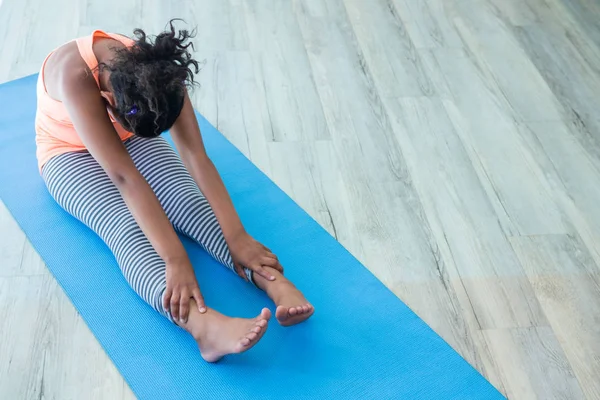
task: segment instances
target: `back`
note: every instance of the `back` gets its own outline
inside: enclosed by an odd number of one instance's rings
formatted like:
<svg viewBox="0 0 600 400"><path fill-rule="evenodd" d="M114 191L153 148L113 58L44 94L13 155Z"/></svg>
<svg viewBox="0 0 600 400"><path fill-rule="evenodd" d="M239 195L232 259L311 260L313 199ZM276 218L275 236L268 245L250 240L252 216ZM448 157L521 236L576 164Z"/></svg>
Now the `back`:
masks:
<svg viewBox="0 0 600 400"><path fill-rule="evenodd" d="M48 58L54 53L54 51L47 56L42 65L37 82L37 106L35 123L38 166L40 171L45 163L54 156L68 152L86 150L74 127L68 113L62 102L51 97L46 90L44 71ZM97 69L98 63L93 51L93 41L103 38L115 39L129 48L135 41L122 35L106 33L102 31L96 30L91 35L74 40L78 51L98 85L98 73ZM122 141L134 135L127 131L111 117L114 127Z"/></svg>

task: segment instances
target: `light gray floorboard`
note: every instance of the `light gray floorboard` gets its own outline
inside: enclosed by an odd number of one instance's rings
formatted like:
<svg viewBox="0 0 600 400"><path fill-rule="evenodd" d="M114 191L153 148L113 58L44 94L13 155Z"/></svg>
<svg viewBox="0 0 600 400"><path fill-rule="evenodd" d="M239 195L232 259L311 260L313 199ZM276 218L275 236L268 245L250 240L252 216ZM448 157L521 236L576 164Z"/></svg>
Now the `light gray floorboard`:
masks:
<svg viewBox="0 0 600 400"><path fill-rule="evenodd" d="M600 177L600 4L592 0L219 0L183 1L138 0L76 1L0 0L0 83L37 72L46 54L64 42L97 29L130 34L136 26L157 34L171 17L182 17L196 30L195 55L202 65L193 99L196 108L256 164L501 391L513 399L599 398L600 276L600 192L597 188ZM132 393L6 209L0 205L0 398L58 398L131 399Z"/></svg>

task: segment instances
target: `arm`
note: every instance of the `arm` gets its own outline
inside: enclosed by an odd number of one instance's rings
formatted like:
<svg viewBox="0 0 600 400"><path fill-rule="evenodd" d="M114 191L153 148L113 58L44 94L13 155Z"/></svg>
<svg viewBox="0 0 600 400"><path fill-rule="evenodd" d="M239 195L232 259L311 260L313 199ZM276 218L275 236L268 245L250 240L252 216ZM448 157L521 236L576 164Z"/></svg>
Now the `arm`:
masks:
<svg viewBox="0 0 600 400"><path fill-rule="evenodd" d="M195 114L189 98L186 94L182 112L170 131L178 151L186 167L209 202L219 222L225 238L228 243L246 232L244 228L222 181L214 165L206 153Z"/></svg>
<svg viewBox="0 0 600 400"><path fill-rule="evenodd" d="M109 119L105 104L91 75L71 78L62 85L61 97L75 128L89 152L106 172L121 194L127 206L136 221L154 248L167 265L167 276L170 269L191 266L184 248L154 193L144 178L137 169ZM179 315L179 297L175 305L168 292L164 299L171 300L171 313ZM189 295L201 299L196 283L193 289L198 292ZM186 306L182 305L182 313L187 316ZM164 308L169 308L166 302ZM175 311L173 306L177 306Z"/></svg>
<svg viewBox="0 0 600 400"><path fill-rule="evenodd" d="M189 96L186 94L182 111L170 131L180 155L186 167L213 209L236 264L236 270L245 280L246 276L239 267L242 265L255 271L267 279L275 279L262 266L269 266L282 270L276 258L270 251L250 237L246 232L234 207L230 197L214 165L206 153L199 127Z"/></svg>

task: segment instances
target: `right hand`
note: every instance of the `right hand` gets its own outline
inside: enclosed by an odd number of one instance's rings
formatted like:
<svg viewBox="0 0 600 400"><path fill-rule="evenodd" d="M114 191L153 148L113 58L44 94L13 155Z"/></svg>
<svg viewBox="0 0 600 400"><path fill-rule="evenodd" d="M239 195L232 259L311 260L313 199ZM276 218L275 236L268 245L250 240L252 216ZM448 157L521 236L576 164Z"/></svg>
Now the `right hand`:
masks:
<svg viewBox="0 0 600 400"><path fill-rule="evenodd" d="M196 279L194 271L189 259L166 264L166 276L167 286L163 300L163 307L170 312L175 321L186 322L188 321L190 299L194 297L200 313L206 313L206 307Z"/></svg>

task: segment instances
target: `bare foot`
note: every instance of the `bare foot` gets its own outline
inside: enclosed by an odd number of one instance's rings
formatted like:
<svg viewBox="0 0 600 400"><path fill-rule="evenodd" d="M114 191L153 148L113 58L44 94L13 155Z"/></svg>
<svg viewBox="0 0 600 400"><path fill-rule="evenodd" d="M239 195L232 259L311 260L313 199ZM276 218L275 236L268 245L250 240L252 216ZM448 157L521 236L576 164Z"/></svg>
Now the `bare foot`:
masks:
<svg viewBox="0 0 600 400"><path fill-rule="evenodd" d="M262 337L266 331L271 314L270 309L264 308L257 317L250 319L228 317L210 308L204 314L200 313L194 303L190 305L190 314L187 323L177 323L192 334L198 345L202 358L208 362L216 362L226 355L244 352L254 346Z"/></svg>
<svg viewBox="0 0 600 400"><path fill-rule="evenodd" d="M306 320L314 313L314 307L310 304L299 290L286 278L278 271L272 268L267 267L270 273L275 276L275 280L269 281L255 273L253 279L259 287L265 291L277 306L275 316L279 323L283 326L289 326L297 324Z"/></svg>

